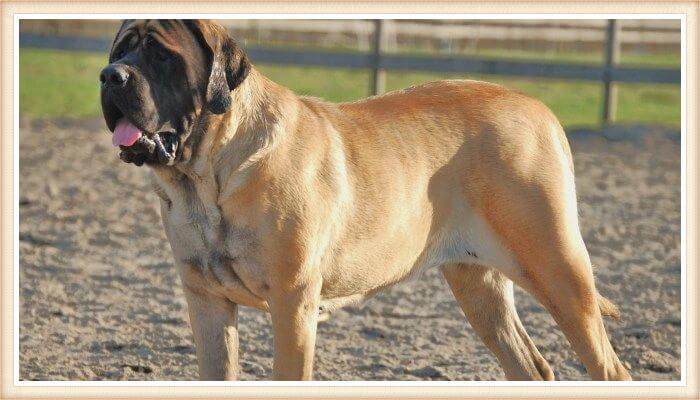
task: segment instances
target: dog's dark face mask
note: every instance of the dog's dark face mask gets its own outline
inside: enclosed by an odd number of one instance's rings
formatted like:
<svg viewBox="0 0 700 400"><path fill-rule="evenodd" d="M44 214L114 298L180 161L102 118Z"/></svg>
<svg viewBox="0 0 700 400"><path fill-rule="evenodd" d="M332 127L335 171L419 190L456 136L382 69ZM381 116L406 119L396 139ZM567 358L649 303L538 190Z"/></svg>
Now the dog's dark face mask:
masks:
<svg viewBox="0 0 700 400"><path fill-rule="evenodd" d="M121 148L120 159L134 164L171 165L183 159L183 149L187 146L197 120L207 114L222 114L231 109L231 93L247 76L250 66L245 54L237 46L223 27L209 21L191 20L128 20L123 23L111 49L109 63L100 73L102 110L107 126L113 133L113 143Z"/></svg>

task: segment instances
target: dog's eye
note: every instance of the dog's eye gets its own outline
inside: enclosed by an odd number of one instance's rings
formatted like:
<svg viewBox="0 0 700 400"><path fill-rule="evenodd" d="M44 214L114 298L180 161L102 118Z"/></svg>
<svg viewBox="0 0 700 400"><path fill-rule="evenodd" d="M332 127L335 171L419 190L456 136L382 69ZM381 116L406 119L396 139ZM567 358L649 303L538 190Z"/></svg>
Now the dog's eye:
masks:
<svg viewBox="0 0 700 400"><path fill-rule="evenodd" d="M125 52L124 49L118 49L112 53L112 59L109 61L112 62L120 59L124 57Z"/></svg>
<svg viewBox="0 0 700 400"><path fill-rule="evenodd" d="M123 58L134 46L136 44L137 38L134 34L129 34L123 38L117 46L111 56L110 63Z"/></svg>
<svg viewBox="0 0 700 400"><path fill-rule="evenodd" d="M147 36L144 41L144 47L154 55L158 60L163 61L167 59L168 55L166 50L160 42L151 36Z"/></svg>
<svg viewBox="0 0 700 400"><path fill-rule="evenodd" d="M144 39L144 47L149 48L153 47L154 44L157 44L157 42L153 37L149 35Z"/></svg>

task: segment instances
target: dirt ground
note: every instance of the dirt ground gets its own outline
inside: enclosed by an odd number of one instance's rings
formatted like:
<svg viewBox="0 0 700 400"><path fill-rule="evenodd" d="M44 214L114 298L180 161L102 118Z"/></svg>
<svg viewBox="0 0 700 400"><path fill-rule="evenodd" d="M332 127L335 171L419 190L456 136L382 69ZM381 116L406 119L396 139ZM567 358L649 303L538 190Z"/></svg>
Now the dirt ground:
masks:
<svg viewBox="0 0 700 400"><path fill-rule="evenodd" d="M156 196L149 187L148 170L121 163L101 120L78 122L22 121L20 133L20 376L22 380L194 380L198 377L185 300L161 224ZM641 127L612 128L602 137L599 132L571 132L577 179L582 230L595 267L598 289L621 307L622 321L606 322L614 347L636 380L680 380L681 285L680 238L680 137L678 132ZM315 379L321 380L500 380L505 378L498 364L467 323L437 270L431 270L417 279L388 290L362 306L342 310L318 327ZM528 295L519 289L515 298L525 327L560 380L588 380L584 369L549 315ZM270 379L272 360L272 339L269 315L243 306L240 315L242 380Z"/></svg>

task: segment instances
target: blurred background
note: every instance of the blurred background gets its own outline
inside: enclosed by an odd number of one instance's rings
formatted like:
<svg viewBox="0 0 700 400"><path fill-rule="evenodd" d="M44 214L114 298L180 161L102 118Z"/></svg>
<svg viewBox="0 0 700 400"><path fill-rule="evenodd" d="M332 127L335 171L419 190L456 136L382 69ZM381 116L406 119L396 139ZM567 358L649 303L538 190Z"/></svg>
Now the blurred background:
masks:
<svg viewBox="0 0 700 400"><path fill-rule="evenodd" d="M552 109L566 129L574 159L581 230L594 266L597 290L620 306L622 320L605 322L613 347L636 380L680 380L681 366L681 155L680 20L605 20L221 20L265 76L302 94L334 101L348 101L437 79L468 78L497 82L540 99ZM150 184L149 169L121 163L100 113L98 72L107 64L109 47L121 23L115 20L21 20L19 25L20 171L19 187L20 380L198 380L197 366L184 295L160 221L158 200ZM319 380L501 380L505 378L496 360L468 324L437 269L429 270L411 281L386 290L362 306L342 309L318 327L314 377ZM528 293L516 288L516 305L526 329L560 380L588 380L588 375L549 314ZM267 314L241 306L239 316L242 380L262 380L270 378L272 363L271 323Z"/></svg>
<svg viewBox="0 0 700 400"><path fill-rule="evenodd" d="M332 101L350 101L375 93L397 89L428 81L449 78L469 78L498 82L536 97L552 108L565 127L594 126L606 121L661 124L678 127L680 123L680 20L617 20L612 33L606 20L220 20L249 53L254 64L271 79L303 95L317 96ZM20 20L21 113L33 117L99 117L97 76L107 59L107 52L120 23L114 20ZM609 105L605 104L605 63L631 69L618 74ZM377 65L388 65L385 72L376 70ZM604 120L605 108L610 115Z"/></svg>

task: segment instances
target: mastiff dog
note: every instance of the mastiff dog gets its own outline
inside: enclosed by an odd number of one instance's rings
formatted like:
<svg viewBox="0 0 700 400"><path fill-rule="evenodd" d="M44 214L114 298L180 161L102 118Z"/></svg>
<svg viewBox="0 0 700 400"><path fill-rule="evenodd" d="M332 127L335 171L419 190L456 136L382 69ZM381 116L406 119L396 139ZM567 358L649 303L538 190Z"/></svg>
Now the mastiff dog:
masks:
<svg viewBox="0 0 700 400"><path fill-rule="evenodd" d="M553 372L524 329L514 306L513 283L531 293L551 314L594 380L625 380L631 378L609 342L602 316L616 316L617 308L596 291L591 263L579 227L572 158L564 131L554 114L540 101L498 85L470 80L437 81L350 103L336 104L298 95L261 75L223 26L202 20L128 20L122 24L100 77L102 113L123 161L152 169L155 193L160 197L163 224L185 292L201 380L235 379L238 371L237 307L247 306L270 312L274 339L274 380L311 380L317 322L346 304L359 302L427 268L439 267L470 324L497 358L509 380L552 380Z"/></svg>

